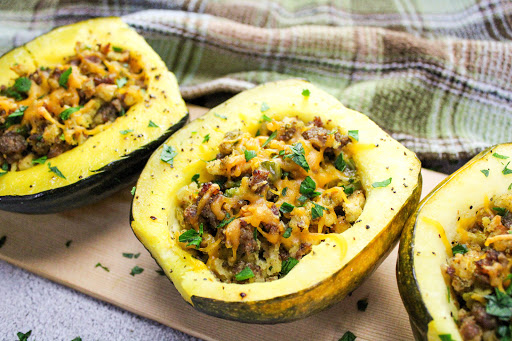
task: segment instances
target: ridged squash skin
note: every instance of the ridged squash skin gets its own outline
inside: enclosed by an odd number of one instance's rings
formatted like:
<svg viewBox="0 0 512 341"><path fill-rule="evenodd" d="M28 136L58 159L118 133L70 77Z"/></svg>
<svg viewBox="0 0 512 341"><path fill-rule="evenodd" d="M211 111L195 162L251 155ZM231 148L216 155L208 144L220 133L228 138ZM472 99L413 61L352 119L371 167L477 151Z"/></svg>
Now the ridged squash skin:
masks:
<svg viewBox="0 0 512 341"><path fill-rule="evenodd" d="M337 302L353 290L374 271L396 243L405 222L418 203L421 190L420 162L415 155L390 137L366 116L346 108L336 99L309 83L299 80L287 80L262 85L239 94L183 128L164 143L179 151L172 166L160 160L162 146L153 154L138 181L132 207L131 226L138 239L144 244L186 301L200 311L222 318L252 323L275 323L291 321L308 316ZM176 235L182 229L176 218L177 190L190 183L193 175L199 173L201 182L208 178L203 160L212 160L218 152L218 147L226 132L237 129L255 134L262 118L261 106L264 102L270 109L264 114L277 120L287 116L297 116L307 123L318 116L331 127L338 126L343 129L359 131L359 142L354 143L357 153L353 158L362 176L362 185L366 193L367 201L358 222L342 234L329 234L284 277L271 282L244 284L221 283L206 266L178 245ZM389 187L373 188L372 184L389 178L393 179ZM205 134L210 135L210 141L203 143ZM309 89L309 97L302 94L304 89Z"/></svg>
<svg viewBox="0 0 512 341"><path fill-rule="evenodd" d="M457 218L473 215L476 209L484 206L484 199L509 193L512 180L512 175L502 173L509 160L495 157L494 153L512 158L512 142L491 147L477 155L457 171L444 180L424 198L413 215L408 220L401 237L397 267L397 278L400 295L409 314L411 326L416 340L440 340L439 335L450 334L453 340L463 340L451 315L455 313L457 309L454 304L455 298L449 296L446 283L441 272L441 265L446 263L448 256L447 248L451 248L451 241L455 238ZM481 171L488 170L488 177Z"/></svg>
<svg viewBox="0 0 512 341"><path fill-rule="evenodd" d="M175 77L167 69L163 62L142 37L118 18L95 19L57 28L6 54L0 58L0 84L9 85L18 77L10 68L14 63L26 65L31 73L41 66L51 67L63 62L65 58L75 54L74 48L77 41L90 45L107 43L133 52L140 56L141 63L148 78L148 88L143 101L129 108L125 116L119 118L104 131L91 137L83 144L54 158L50 159L43 165L38 165L22 171L8 173L0 177L0 210L27 213L53 213L81 206L98 200L131 183L137 176L154 150L187 121L188 113L185 104L180 95ZM59 169L66 178L62 179L49 171L48 162ZM147 127L150 119L159 127ZM122 135L122 130L134 130L130 134Z"/></svg>

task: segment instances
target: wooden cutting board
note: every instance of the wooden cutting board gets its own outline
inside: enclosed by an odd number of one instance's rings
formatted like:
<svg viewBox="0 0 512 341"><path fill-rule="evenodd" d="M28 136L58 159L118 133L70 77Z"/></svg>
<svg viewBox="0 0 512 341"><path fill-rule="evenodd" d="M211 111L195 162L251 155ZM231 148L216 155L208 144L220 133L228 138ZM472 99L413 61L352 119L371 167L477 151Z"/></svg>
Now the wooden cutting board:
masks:
<svg viewBox="0 0 512 341"><path fill-rule="evenodd" d="M362 340L413 340L407 316L399 295L395 278L396 248L371 277L351 295L329 309L305 319L291 323L274 325L253 325L227 321L205 315L196 311L184 301L168 279L156 272L158 266L132 233L129 223L129 213L131 201L130 187L98 203L64 213L48 215L24 215L4 212L0 213L0 238L6 235L6 242L0 250L0 259L104 301L114 304L129 311L206 340L338 340L348 329ZM423 169L423 196L431 190L445 175ZM191 118L201 116L207 109L190 106ZM357 301L364 298L368 299L368 308L363 312L357 310ZM134 276L129 274L134 266L144 268L143 272ZM124 258L123 253L141 254L138 258ZM110 271L95 265L99 263Z"/></svg>

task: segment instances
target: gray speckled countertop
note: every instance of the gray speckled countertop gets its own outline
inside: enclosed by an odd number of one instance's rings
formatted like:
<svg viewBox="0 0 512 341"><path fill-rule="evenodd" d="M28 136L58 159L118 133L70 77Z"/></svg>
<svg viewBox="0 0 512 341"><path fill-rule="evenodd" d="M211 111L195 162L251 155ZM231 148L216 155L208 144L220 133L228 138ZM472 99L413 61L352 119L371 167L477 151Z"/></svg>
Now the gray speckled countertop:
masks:
<svg viewBox="0 0 512 341"><path fill-rule="evenodd" d="M79 336L83 341L102 340L169 340L194 341L198 339L155 322L136 315L40 277L2 261L0 263L0 340L17 340L17 332L33 331L28 341L37 340L66 340L70 341Z"/></svg>

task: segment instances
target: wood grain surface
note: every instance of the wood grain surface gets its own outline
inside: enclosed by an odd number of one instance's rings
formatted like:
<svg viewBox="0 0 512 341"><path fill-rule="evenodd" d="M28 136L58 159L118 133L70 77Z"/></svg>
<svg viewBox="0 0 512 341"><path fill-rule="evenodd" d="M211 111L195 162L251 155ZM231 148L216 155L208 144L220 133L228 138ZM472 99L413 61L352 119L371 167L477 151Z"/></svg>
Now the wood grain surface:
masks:
<svg viewBox="0 0 512 341"><path fill-rule="evenodd" d="M184 301L167 278L157 273L157 265L132 232L129 223L131 196L129 187L98 203L64 213L48 215L24 215L4 212L0 212L0 237L7 236L6 242L0 250L1 259L39 275L130 311L200 338L208 340L337 340L349 329L361 340L413 340L407 316L399 295L395 278L396 248L372 276L351 295L330 308L303 320L279 325L254 325L222 320L199 313ZM423 169L423 196L431 190L445 175ZM357 301L364 298L368 299L368 307L365 312L357 311ZM190 106L191 117L197 117L205 112L204 108ZM143 273L133 276L129 274L135 265L144 269ZM141 253L138 258L125 258L122 253ZM97 264L108 268L108 272Z"/></svg>

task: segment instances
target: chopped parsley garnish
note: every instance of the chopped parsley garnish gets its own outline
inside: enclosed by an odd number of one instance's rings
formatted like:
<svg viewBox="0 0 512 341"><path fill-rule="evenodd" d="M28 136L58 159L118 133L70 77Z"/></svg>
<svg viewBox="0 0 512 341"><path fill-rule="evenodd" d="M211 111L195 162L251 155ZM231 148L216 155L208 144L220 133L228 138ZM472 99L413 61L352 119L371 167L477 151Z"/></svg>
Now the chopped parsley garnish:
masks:
<svg viewBox="0 0 512 341"><path fill-rule="evenodd" d="M323 211L328 209L324 207L313 202L314 207L312 207L311 211L313 220L314 219L319 218L323 216Z"/></svg>
<svg viewBox="0 0 512 341"><path fill-rule="evenodd" d="M4 243L5 244L7 237L5 234L4 236L0 237L0 248L3 247Z"/></svg>
<svg viewBox="0 0 512 341"><path fill-rule="evenodd" d="M287 275L298 263L299 261L296 259L292 257L289 257L289 258L282 262L281 271L280 270L280 275L283 276Z"/></svg>
<svg viewBox="0 0 512 341"><path fill-rule="evenodd" d="M505 175L512 174L512 170L507 168L510 163L509 161L502 171L503 174Z"/></svg>
<svg viewBox="0 0 512 341"><path fill-rule="evenodd" d="M133 196L134 195L136 190L136 186L133 186L131 190L131 195Z"/></svg>
<svg viewBox="0 0 512 341"><path fill-rule="evenodd" d="M291 157L293 161L304 169L304 170L309 171L310 169L309 165L305 157L305 152L303 147L301 143L297 142L296 144L291 146L290 148L291 148L292 153L284 156L285 158L289 158Z"/></svg>
<svg viewBox="0 0 512 341"><path fill-rule="evenodd" d="M344 192L345 194L350 195L354 192L354 186L344 186L343 184L342 188L343 186Z"/></svg>
<svg viewBox="0 0 512 341"><path fill-rule="evenodd" d="M270 109L270 108L266 102L262 102L260 109L261 112L264 112Z"/></svg>
<svg viewBox="0 0 512 341"><path fill-rule="evenodd" d="M222 119L227 120L227 116L222 115L215 113L214 112L214 116L215 116Z"/></svg>
<svg viewBox="0 0 512 341"><path fill-rule="evenodd" d="M150 119L148 126L148 127L153 128L159 127L158 125L151 120Z"/></svg>
<svg viewBox="0 0 512 341"><path fill-rule="evenodd" d="M286 155L284 154L286 153L285 150L280 150L279 153L280 156Z"/></svg>
<svg viewBox="0 0 512 341"><path fill-rule="evenodd" d="M294 206L286 202L283 202L279 209L283 214L285 213L289 213L293 211L294 207Z"/></svg>
<svg viewBox="0 0 512 341"><path fill-rule="evenodd" d="M483 170L479 170L487 177L489 176L489 170L487 169L481 169Z"/></svg>
<svg viewBox="0 0 512 341"><path fill-rule="evenodd" d="M140 253L135 254L133 253L122 253L122 256L126 258L132 259L133 258L137 259L140 255Z"/></svg>
<svg viewBox="0 0 512 341"><path fill-rule="evenodd" d="M32 330L29 330L29 331L25 333L19 332L17 332L18 341L27 341L32 332Z"/></svg>
<svg viewBox="0 0 512 341"><path fill-rule="evenodd" d="M464 254L468 252L468 248L463 244L458 244L453 247L452 246L452 251L453 255L460 253L460 254Z"/></svg>
<svg viewBox="0 0 512 341"><path fill-rule="evenodd" d="M22 118L24 114L24 111L29 107L23 105L18 108L11 114L7 117L5 124L5 128L7 128L15 124L17 124L21 123Z"/></svg>
<svg viewBox="0 0 512 341"><path fill-rule="evenodd" d="M349 130L348 132L348 136L352 138L357 141L359 141L359 139L358 130Z"/></svg>
<svg viewBox="0 0 512 341"><path fill-rule="evenodd" d="M505 216L508 211L508 209L499 207L493 207L492 209L497 212L497 214L501 216Z"/></svg>
<svg viewBox="0 0 512 341"><path fill-rule="evenodd" d="M310 90L308 89L303 89L302 94L304 97L309 97L310 95Z"/></svg>
<svg viewBox="0 0 512 341"><path fill-rule="evenodd" d="M72 242L72 240L68 240L65 244L66 247L69 248Z"/></svg>
<svg viewBox="0 0 512 341"><path fill-rule="evenodd" d="M246 150L244 151L245 157L246 162L247 162L256 157L257 155L258 154L254 151L250 150Z"/></svg>
<svg viewBox="0 0 512 341"><path fill-rule="evenodd" d="M292 228L290 227L288 227L283 234L283 238L289 238L291 236Z"/></svg>
<svg viewBox="0 0 512 341"><path fill-rule="evenodd" d="M71 114L72 114L82 109L82 106L78 106L76 107L71 107L66 109L59 114L61 115L59 115L62 120L66 120L70 118Z"/></svg>
<svg viewBox="0 0 512 341"><path fill-rule="evenodd" d="M317 196L321 194L319 192L315 192L316 186L316 182L309 176L308 176L301 182L300 186L300 190L299 188L300 193L310 198Z"/></svg>
<svg viewBox="0 0 512 341"><path fill-rule="evenodd" d="M18 77L20 78L16 79L14 84L13 87L18 93L23 93L25 94L30 91L31 85L32 83L30 79L26 77Z"/></svg>
<svg viewBox="0 0 512 341"><path fill-rule="evenodd" d="M47 161L48 157L46 156L42 156L42 157L32 160L32 164L43 164Z"/></svg>
<svg viewBox="0 0 512 341"><path fill-rule="evenodd" d="M497 153L493 153L492 156L499 159L506 159L510 157L508 156L502 155Z"/></svg>
<svg viewBox="0 0 512 341"><path fill-rule="evenodd" d="M70 67L62 73L59 78L59 82L58 80L59 85L66 89L68 88L68 80L70 75L72 71L72 67Z"/></svg>
<svg viewBox="0 0 512 341"><path fill-rule="evenodd" d="M205 143L209 141L210 139L210 134L206 134L203 139L202 143Z"/></svg>
<svg viewBox="0 0 512 341"><path fill-rule="evenodd" d="M439 337L441 341L453 341L451 334L439 334L438 337Z"/></svg>
<svg viewBox="0 0 512 341"><path fill-rule="evenodd" d="M343 157L343 153L340 153L336 158L335 163L334 161L335 168L341 171L342 172L344 171L347 165Z"/></svg>
<svg viewBox="0 0 512 341"><path fill-rule="evenodd" d="M119 52L117 53L123 52L123 48L116 46L112 46L112 48L114 52Z"/></svg>
<svg viewBox="0 0 512 341"><path fill-rule="evenodd" d="M191 246L192 245L196 247L197 248L199 248L202 241L202 223L201 226L199 233L193 229L188 230L180 235L179 238L179 242L184 243L188 243L187 246Z"/></svg>
<svg viewBox="0 0 512 341"><path fill-rule="evenodd" d="M154 271L159 274L161 276L165 276L165 274L163 270L162 269L158 269Z"/></svg>
<svg viewBox="0 0 512 341"><path fill-rule="evenodd" d="M99 267L106 271L106 272L110 272L110 271L108 267L104 266L100 263L98 262L95 266L95 268Z"/></svg>
<svg viewBox="0 0 512 341"><path fill-rule="evenodd" d="M59 137L60 140L65 141L65 136L63 132Z"/></svg>
<svg viewBox="0 0 512 341"><path fill-rule="evenodd" d="M166 145L164 143L163 148L160 157L161 160L171 165L171 168L173 165L173 161L174 159L178 154L172 146Z"/></svg>
<svg viewBox="0 0 512 341"><path fill-rule="evenodd" d="M511 183L508 188L508 190L511 190L512 188L512 183Z"/></svg>
<svg viewBox="0 0 512 341"><path fill-rule="evenodd" d="M277 131L274 131L265 142L264 142L262 146L263 148L267 146L270 141L272 141L277 135Z"/></svg>
<svg viewBox="0 0 512 341"><path fill-rule="evenodd" d="M258 232L257 228L254 228L253 232L253 236L254 240L257 240L258 238Z"/></svg>
<svg viewBox="0 0 512 341"><path fill-rule="evenodd" d="M128 81L126 77L121 77L123 78L116 79L116 84L118 88L122 88L125 84L126 86L127 81Z"/></svg>
<svg viewBox="0 0 512 341"><path fill-rule="evenodd" d="M377 182L373 183L372 186L374 188L382 187L386 187L392 182L392 178L390 178L383 181L379 182Z"/></svg>
<svg viewBox="0 0 512 341"><path fill-rule="evenodd" d="M144 270L144 269L136 265L136 266L131 269L130 275L134 276L138 274L141 274Z"/></svg>
<svg viewBox="0 0 512 341"><path fill-rule="evenodd" d="M227 225L233 221L236 217L230 217L230 214L228 213L226 213L226 216L217 227L217 228L221 228Z"/></svg>
<svg viewBox="0 0 512 341"><path fill-rule="evenodd" d="M198 180L200 176L199 174L194 174L191 179L192 182L197 182L195 183L199 184L199 181Z"/></svg>
<svg viewBox="0 0 512 341"><path fill-rule="evenodd" d="M357 301L357 308L358 310L363 312L367 309L368 305L368 299L366 298L364 298Z"/></svg>
<svg viewBox="0 0 512 341"><path fill-rule="evenodd" d="M235 280L239 281L243 281L254 277L255 276L252 270L247 266L237 274L235 276Z"/></svg>
<svg viewBox="0 0 512 341"><path fill-rule="evenodd" d="M125 130L121 130L120 133L120 134L125 135L126 135L134 131L133 129L129 129Z"/></svg>
<svg viewBox="0 0 512 341"><path fill-rule="evenodd" d="M49 171L50 172L52 172L58 176L64 179L66 179L66 178L59 169L55 166L51 166L51 163L48 163Z"/></svg>
<svg viewBox="0 0 512 341"><path fill-rule="evenodd" d="M72 340L70 341L82 341L81 337L77 337Z"/></svg>
<svg viewBox="0 0 512 341"><path fill-rule="evenodd" d="M263 120L269 122L273 121L272 120L271 118L264 114L263 113L262 118Z"/></svg>
<svg viewBox="0 0 512 341"><path fill-rule="evenodd" d="M284 187L282 190L281 194L282 196L286 196L286 195L288 188L289 187Z"/></svg>
<svg viewBox="0 0 512 341"><path fill-rule="evenodd" d="M352 332L348 331L346 332L345 332L343 336L338 340L340 341L353 341L357 338L356 337Z"/></svg>
<svg viewBox="0 0 512 341"><path fill-rule="evenodd" d="M497 317L503 321L508 321L512 316L512 298L508 295L497 288L495 288L495 295L488 295L484 297L487 299L486 313Z"/></svg>
<svg viewBox="0 0 512 341"><path fill-rule="evenodd" d="M3 171L4 172L0 172L0 176L2 176L8 173L8 166L7 162L4 162L1 167L1 168Z"/></svg>
<svg viewBox="0 0 512 341"><path fill-rule="evenodd" d="M300 202L298 203L304 204L305 201L308 200L308 196L302 195L300 196L299 196L297 200Z"/></svg>

